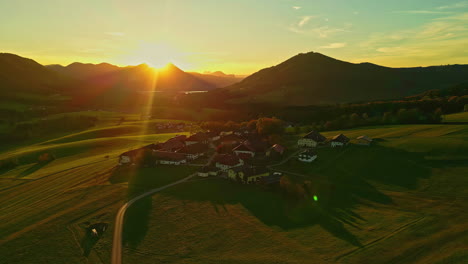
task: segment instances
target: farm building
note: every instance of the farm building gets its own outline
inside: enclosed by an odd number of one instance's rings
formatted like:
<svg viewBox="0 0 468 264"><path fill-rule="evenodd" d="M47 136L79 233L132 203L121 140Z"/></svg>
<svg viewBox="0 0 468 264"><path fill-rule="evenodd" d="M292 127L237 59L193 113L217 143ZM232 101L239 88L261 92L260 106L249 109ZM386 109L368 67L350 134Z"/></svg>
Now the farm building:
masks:
<svg viewBox="0 0 468 264"><path fill-rule="evenodd" d="M185 140L186 136L177 136L170 139L163 143L159 143L159 149L164 151L168 151L172 152L184 147L185 147Z"/></svg>
<svg viewBox="0 0 468 264"><path fill-rule="evenodd" d="M186 139L185 143L188 145L200 143L204 144L208 144L210 140L210 138L206 133L202 132L199 132L192 135Z"/></svg>
<svg viewBox="0 0 468 264"><path fill-rule="evenodd" d="M200 143L198 143L194 144L188 145L178 150L175 152L185 154L188 160L194 160L204 155L208 150L208 145Z"/></svg>
<svg viewBox="0 0 468 264"><path fill-rule="evenodd" d="M242 128L235 130L233 133L239 136L245 135L250 133L250 131L246 128Z"/></svg>
<svg viewBox="0 0 468 264"><path fill-rule="evenodd" d="M282 173L278 172L269 172L271 173L267 176L261 178L260 180L260 184L267 185L275 184L280 182L282 175Z"/></svg>
<svg viewBox="0 0 468 264"><path fill-rule="evenodd" d="M266 154L268 155L266 156L280 156L284 154L285 149L282 145L276 144L275 144L271 147L270 147Z"/></svg>
<svg viewBox="0 0 468 264"><path fill-rule="evenodd" d="M331 147L341 147L347 145L349 142L349 138L342 134L341 134L334 136L331 140L330 145L331 143Z"/></svg>
<svg viewBox="0 0 468 264"><path fill-rule="evenodd" d="M212 142L220 139L220 137L219 133L217 133L213 131L210 131L205 133L209 138L210 142L211 140Z"/></svg>
<svg viewBox="0 0 468 264"><path fill-rule="evenodd" d="M241 182L245 184L250 184L259 182L261 178L265 177L269 175L269 170L265 167L259 167L241 166L237 166L239 167L230 168L228 171L228 178L232 180L235 180Z"/></svg>
<svg viewBox="0 0 468 264"><path fill-rule="evenodd" d="M326 138L318 132L316 131L311 131L303 137L298 140L298 146L301 147L316 147L317 145L326 141Z"/></svg>
<svg viewBox="0 0 468 264"><path fill-rule="evenodd" d="M372 139L370 137L363 135L358 137L357 138L357 144L362 145L368 146L371 145L372 141Z"/></svg>
<svg viewBox="0 0 468 264"><path fill-rule="evenodd" d="M218 155L214 157L213 161L216 167L224 171L229 169L233 167L240 166L244 164L244 161L242 160L238 157L234 155L230 154L218 154Z"/></svg>
<svg viewBox="0 0 468 264"><path fill-rule="evenodd" d="M203 177L213 176L217 176L218 174L219 169L213 166L205 166L198 172L198 176Z"/></svg>
<svg viewBox="0 0 468 264"><path fill-rule="evenodd" d="M126 165L135 164L141 162L144 158L145 156L148 152L148 150L144 148L138 148L140 149L131 150L121 154L119 157L119 165Z"/></svg>
<svg viewBox="0 0 468 264"><path fill-rule="evenodd" d="M154 154L156 161L157 164L178 165L185 164L187 161L186 155L181 153L170 152L164 151L155 151Z"/></svg>
<svg viewBox="0 0 468 264"><path fill-rule="evenodd" d="M317 157L317 153L315 151L309 150L307 150L299 154L298 160L304 162L310 162L314 161Z"/></svg>
<svg viewBox="0 0 468 264"><path fill-rule="evenodd" d="M255 149L248 144L242 143L233 149L234 153L239 157L244 158L251 158L255 156Z"/></svg>

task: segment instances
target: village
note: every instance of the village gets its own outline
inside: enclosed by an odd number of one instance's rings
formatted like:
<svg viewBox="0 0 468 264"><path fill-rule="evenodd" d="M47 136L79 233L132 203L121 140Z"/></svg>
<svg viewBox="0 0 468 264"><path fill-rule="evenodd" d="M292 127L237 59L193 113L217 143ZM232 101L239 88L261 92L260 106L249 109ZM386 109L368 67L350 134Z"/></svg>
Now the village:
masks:
<svg viewBox="0 0 468 264"><path fill-rule="evenodd" d="M317 149L325 147L336 148L342 148L350 144L350 139L342 133L331 138L327 138L315 130L299 138L296 144L287 151L287 147L280 144L273 144L269 143L268 137L260 135L257 131L246 128L241 128L236 130L216 132L212 131L203 131L194 133L188 136L184 135L177 135L165 141L151 144L122 153L119 157L119 166L142 166L146 167L159 166L198 166L197 176L204 178L211 177L218 177L243 184L254 184L269 185L279 183L284 172L276 170L272 167L294 158L303 163L311 163L318 158ZM353 144L365 146L370 146L373 141L370 137L363 135L353 140ZM165 129L173 127L182 132L185 124L156 124L157 129Z"/></svg>

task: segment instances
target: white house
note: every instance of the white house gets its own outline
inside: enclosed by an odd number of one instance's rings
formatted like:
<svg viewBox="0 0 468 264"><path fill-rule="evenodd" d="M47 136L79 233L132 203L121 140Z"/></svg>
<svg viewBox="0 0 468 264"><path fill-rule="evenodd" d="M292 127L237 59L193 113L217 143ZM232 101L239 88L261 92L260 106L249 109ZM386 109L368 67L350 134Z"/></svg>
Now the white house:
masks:
<svg viewBox="0 0 468 264"><path fill-rule="evenodd" d="M371 138L367 136L364 135L362 136L357 137L357 144L362 145L368 146L371 145L372 141L373 141L372 138Z"/></svg>
<svg viewBox="0 0 468 264"><path fill-rule="evenodd" d="M180 153L185 154L188 160L194 160L200 157L205 155L205 154L208 150L208 145L200 143L195 143L197 144L191 144L184 147L176 151L178 153Z"/></svg>
<svg viewBox="0 0 468 264"><path fill-rule="evenodd" d="M313 162L317 157L317 153L311 150L307 150L299 154L298 160L304 162Z"/></svg>
<svg viewBox="0 0 468 264"><path fill-rule="evenodd" d="M348 144L350 140L345 135L341 134L334 136L331 141L331 146L334 147L342 147Z"/></svg>
<svg viewBox="0 0 468 264"><path fill-rule="evenodd" d="M205 166L198 172L198 176L200 177L217 176L218 172L219 169L213 166Z"/></svg>
<svg viewBox="0 0 468 264"><path fill-rule="evenodd" d="M251 146L248 144L244 144L246 143L242 144L241 144L233 149L234 153L238 156L242 156L246 155L251 157L250 158L255 156L255 149Z"/></svg>
<svg viewBox="0 0 468 264"><path fill-rule="evenodd" d="M326 138L322 135L316 131L311 131L303 137L298 140L298 146L301 147L315 147L320 143L322 143L326 141Z"/></svg>
<svg viewBox="0 0 468 264"><path fill-rule="evenodd" d="M155 151L156 163L158 164L175 165L179 165L187 163L187 159L185 154L172 152L160 151Z"/></svg>

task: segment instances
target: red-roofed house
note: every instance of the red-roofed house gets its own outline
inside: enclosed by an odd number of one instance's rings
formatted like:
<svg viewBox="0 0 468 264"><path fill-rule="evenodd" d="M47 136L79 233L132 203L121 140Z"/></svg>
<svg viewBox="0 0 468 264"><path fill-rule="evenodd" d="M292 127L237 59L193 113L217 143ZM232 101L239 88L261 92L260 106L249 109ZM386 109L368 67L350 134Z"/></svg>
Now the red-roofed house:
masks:
<svg viewBox="0 0 468 264"><path fill-rule="evenodd" d="M244 164L243 160L236 156L231 154L218 154L218 155L214 157L213 161L216 167L219 168L224 171L230 168L242 165Z"/></svg>
<svg viewBox="0 0 468 264"><path fill-rule="evenodd" d="M278 144L274 144L267 152L267 156L280 156L284 153L285 149L284 147Z"/></svg>
<svg viewBox="0 0 468 264"><path fill-rule="evenodd" d="M242 158L242 157L246 158L245 157L251 158L255 156L255 149L251 146L248 144L240 144L240 145L234 148L233 150L236 155Z"/></svg>
<svg viewBox="0 0 468 264"><path fill-rule="evenodd" d="M186 142L187 145L195 144L197 143L208 144L210 138L207 134L202 132L197 132L199 133L196 133L187 138L185 142Z"/></svg>
<svg viewBox="0 0 468 264"><path fill-rule="evenodd" d="M176 165L185 164L187 161L186 155L181 153L170 152L164 151L155 151L154 154L156 158L156 163L159 164L165 164Z"/></svg>
<svg viewBox="0 0 468 264"><path fill-rule="evenodd" d="M208 150L208 145L200 143L198 143L194 144L188 145L178 150L175 152L185 154L188 160L194 160L204 155Z"/></svg>

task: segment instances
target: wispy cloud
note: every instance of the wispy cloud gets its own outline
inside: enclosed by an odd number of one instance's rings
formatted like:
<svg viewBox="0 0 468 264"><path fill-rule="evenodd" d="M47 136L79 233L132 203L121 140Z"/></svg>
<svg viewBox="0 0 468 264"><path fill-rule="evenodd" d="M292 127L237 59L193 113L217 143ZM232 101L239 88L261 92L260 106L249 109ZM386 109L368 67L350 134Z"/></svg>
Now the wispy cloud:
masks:
<svg viewBox="0 0 468 264"><path fill-rule="evenodd" d="M297 6L293 6L292 8L296 10L298 10L302 8L303 7Z"/></svg>
<svg viewBox="0 0 468 264"><path fill-rule="evenodd" d="M411 14L448 14L453 12L444 11L441 11L425 10L404 10L400 11L394 11L393 13Z"/></svg>
<svg viewBox="0 0 468 264"><path fill-rule="evenodd" d="M325 25L307 26L307 27L303 25L301 27L298 22L297 24L292 25L288 27L288 30L295 33L307 35L311 35L315 36L319 38L327 38L341 32L351 32L351 29L353 25L350 23L344 23L343 27L338 27Z"/></svg>
<svg viewBox="0 0 468 264"><path fill-rule="evenodd" d="M455 15L451 15L432 19L428 22L418 27L393 32L379 33L372 34L368 40L359 44L363 53L368 54L367 58L359 58L360 61L373 61L377 63L387 64L393 64L397 63L401 66L413 66L438 63L441 64L458 62L459 63L465 63L468 59L468 51L466 51L466 45L468 38L468 12Z"/></svg>
<svg viewBox="0 0 468 264"><path fill-rule="evenodd" d="M438 9L455 9L468 7L468 1L462 1L464 2L460 2L448 5L440 6L436 8Z"/></svg>
<svg viewBox="0 0 468 264"><path fill-rule="evenodd" d="M343 42L341 43L331 43L327 45L319 47L319 48L328 49L333 49L342 48L346 46L348 44Z"/></svg>
<svg viewBox="0 0 468 264"><path fill-rule="evenodd" d="M314 16L305 16L301 17L301 18L297 25L298 27L302 27L308 23L313 17L314 19Z"/></svg>
<svg viewBox="0 0 468 264"><path fill-rule="evenodd" d="M106 35L108 35L116 37L121 37L125 36L125 33L123 32L105 32Z"/></svg>

